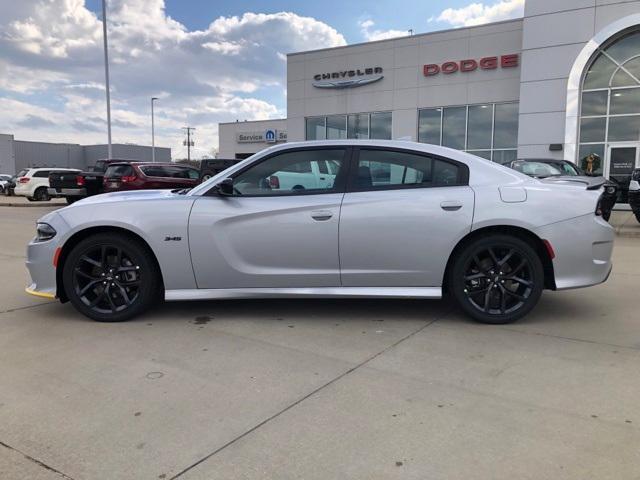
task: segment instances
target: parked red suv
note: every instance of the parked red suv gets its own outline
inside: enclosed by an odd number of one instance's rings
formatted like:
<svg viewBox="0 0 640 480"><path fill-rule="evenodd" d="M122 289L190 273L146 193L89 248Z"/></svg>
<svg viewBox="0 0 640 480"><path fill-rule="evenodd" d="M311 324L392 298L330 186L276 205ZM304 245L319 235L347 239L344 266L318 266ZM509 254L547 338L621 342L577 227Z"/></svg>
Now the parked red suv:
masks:
<svg viewBox="0 0 640 480"><path fill-rule="evenodd" d="M103 179L104 191L108 192L128 190L189 188L193 187L199 183L200 171L188 166L170 163L113 163L108 166Z"/></svg>

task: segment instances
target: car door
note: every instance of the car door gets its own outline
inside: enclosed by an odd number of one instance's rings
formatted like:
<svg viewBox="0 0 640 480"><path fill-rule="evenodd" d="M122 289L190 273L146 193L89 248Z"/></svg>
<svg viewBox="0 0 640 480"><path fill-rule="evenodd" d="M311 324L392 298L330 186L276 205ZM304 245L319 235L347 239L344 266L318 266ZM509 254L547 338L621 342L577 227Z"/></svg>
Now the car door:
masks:
<svg viewBox="0 0 640 480"><path fill-rule="evenodd" d="M348 148L320 148L316 147L277 152L254 163L233 175L234 195L224 196L216 193L205 195L197 199L192 209L189 225L189 241L198 288L299 287L324 287L339 286L338 231L340 209L346 181ZM333 160L340 168L335 182L324 187L298 189L292 182L276 182L273 178L284 178L291 173L310 170L311 161Z"/></svg>
<svg viewBox="0 0 640 480"><path fill-rule="evenodd" d="M392 149L363 147L355 150L348 188L341 209L339 244L341 267L341 282L343 286L440 286L448 258L456 243L471 230L474 205L474 192L468 185L468 169L465 164L414 152Z"/></svg>

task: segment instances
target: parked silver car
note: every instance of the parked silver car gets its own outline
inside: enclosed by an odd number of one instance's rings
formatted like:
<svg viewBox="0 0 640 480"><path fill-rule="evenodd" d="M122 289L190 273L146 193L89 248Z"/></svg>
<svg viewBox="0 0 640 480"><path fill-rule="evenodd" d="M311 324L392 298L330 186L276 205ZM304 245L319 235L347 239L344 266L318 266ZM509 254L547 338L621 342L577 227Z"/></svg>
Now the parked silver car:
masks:
<svg viewBox="0 0 640 480"><path fill-rule="evenodd" d="M543 289L564 289L590 286L605 281L610 272L614 230L601 218L598 204L603 190L598 183L541 181L470 154L437 146L409 142L340 140L282 144L268 148L188 191L153 190L112 193L88 198L40 218L36 237L29 243L27 264L32 280L27 292L71 302L81 313L99 321L121 321L133 317L163 299L170 300L275 297L396 297L439 298L447 291L472 318L487 323L509 323L528 313L537 303ZM335 167L335 177L317 183L317 188L294 189L272 180L293 171L318 171L309 166L326 161Z"/></svg>

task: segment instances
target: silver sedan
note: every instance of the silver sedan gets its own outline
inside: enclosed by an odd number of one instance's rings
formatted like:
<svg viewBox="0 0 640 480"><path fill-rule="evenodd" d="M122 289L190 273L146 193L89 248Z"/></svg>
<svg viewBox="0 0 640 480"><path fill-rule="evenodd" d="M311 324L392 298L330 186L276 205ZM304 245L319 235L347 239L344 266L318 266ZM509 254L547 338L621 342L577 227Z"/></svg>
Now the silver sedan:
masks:
<svg viewBox="0 0 640 480"><path fill-rule="evenodd" d="M68 301L84 315L99 321L121 321L136 316L159 301L279 297L372 297L439 298L447 292L471 318L491 324L515 321L533 309L545 288L555 290L583 287L604 282L610 273L614 231L602 218L599 205L603 185L589 179L541 181L467 153L436 146L409 142L337 140L286 144L270 147L188 191L133 191L93 196L40 218L36 237L28 244L29 293Z"/></svg>

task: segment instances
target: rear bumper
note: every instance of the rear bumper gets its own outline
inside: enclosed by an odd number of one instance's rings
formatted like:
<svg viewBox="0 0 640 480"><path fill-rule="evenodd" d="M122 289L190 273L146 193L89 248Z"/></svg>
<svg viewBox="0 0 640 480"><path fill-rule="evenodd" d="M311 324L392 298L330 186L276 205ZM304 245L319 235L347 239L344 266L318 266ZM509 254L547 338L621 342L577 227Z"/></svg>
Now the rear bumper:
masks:
<svg viewBox="0 0 640 480"><path fill-rule="evenodd" d="M53 188L49 187L48 192L49 196L54 197L83 197L87 196L87 192L85 188Z"/></svg>
<svg viewBox="0 0 640 480"><path fill-rule="evenodd" d="M612 269L611 257L615 235L614 229L601 217L589 214L546 226L535 230L536 234L541 238L549 241L554 249L555 255L553 262L556 286L558 290L585 287L595 285L606 281Z"/></svg>

